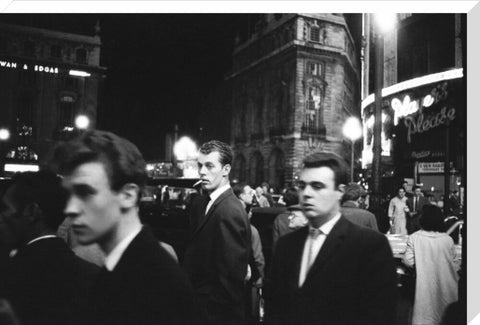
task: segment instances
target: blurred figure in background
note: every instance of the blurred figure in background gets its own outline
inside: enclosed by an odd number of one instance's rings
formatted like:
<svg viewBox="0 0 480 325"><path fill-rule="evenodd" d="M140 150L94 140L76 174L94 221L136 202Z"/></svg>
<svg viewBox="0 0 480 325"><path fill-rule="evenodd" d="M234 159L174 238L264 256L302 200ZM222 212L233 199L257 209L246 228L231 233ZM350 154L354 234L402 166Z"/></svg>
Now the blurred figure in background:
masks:
<svg viewBox="0 0 480 325"><path fill-rule="evenodd" d="M407 199L405 195L405 189L401 186L397 191L397 196L396 196L390 200L388 211L388 215L390 219L391 225L391 234L407 235L406 221L406 217L409 210L407 204Z"/></svg>
<svg viewBox="0 0 480 325"><path fill-rule="evenodd" d="M344 187L344 193L342 199L341 209L340 210L343 216L348 220L358 225L373 229L373 230L378 231L378 228L375 216L374 214L370 212L359 207L363 195L365 195L365 191L361 185L355 183L351 183Z"/></svg>
<svg viewBox="0 0 480 325"><path fill-rule="evenodd" d="M413 196L407 199L407 204L409 211L407 221L407 231L409 235L420 229L419 220L420 216L420 212L421 212L424 205L429 204L428 198L424 197L420 187L416 185L413 188Z"/></svg>
<svg viewBox="0 0 480 325"><path fill-rule="evenodd" d="M16 249L11 254L8 263L0 276L0 295L9 301L22 324L83 324L88 296L88 290L99 270L97 266L87 262L75 255L62 238L56 236L57 229L65 217L63 211L66 200L66 195L61 186L61 179L51 172L41 171L16 174L13 179L13 183L6 192L1 201L0 214L0 237L10 239L9 246Z"/></svg>
<svg viewBox="0 0 480 325"><path fill-rule="evenodd" d="M259 186L255 189L255 194L253 200L253 206L258 207L270 207L270 205L267 199L264 195L264 193L263 189Z"/></svg>
<svg viewBox="0 0 480 325"><path fill-rule="evenodd" d="M267 182L262 182L261 185L263 191L263 195L266 197L269 204L269 206L273 207L275 202L272 196L271 191L272 190L270 186Z"/></svg>
<svg viewBox="0 0 480 325"><path fill-rule="evenodd" d="M298 204L299 203L298 192L295 187L291 186L286 189L283 195L283 199L287 208L287 211L280 213L275 219L273 223L272 232L273 240L273 244L272 248L274 249L276 243L280 237L297 229L298 222L292 219L299 218L303 218L305 226L306 224L306 219L303 215L301 208Z"/></svg>
<svg viewBox="0 0 480 325"><path fill-rule="evenodd" d="M410 236L407 242L407 248L404 256L403 261L407 266L416 268L416 283L412 325L421 325L426 324L433 325L437 325L441 323L442 317L448 305L458 300L458 282L459 258L452 238L444 232L443 214L438 207L431 205L425 205L422 209L422 213L420 217L420 223L421 229Z"/></svg>

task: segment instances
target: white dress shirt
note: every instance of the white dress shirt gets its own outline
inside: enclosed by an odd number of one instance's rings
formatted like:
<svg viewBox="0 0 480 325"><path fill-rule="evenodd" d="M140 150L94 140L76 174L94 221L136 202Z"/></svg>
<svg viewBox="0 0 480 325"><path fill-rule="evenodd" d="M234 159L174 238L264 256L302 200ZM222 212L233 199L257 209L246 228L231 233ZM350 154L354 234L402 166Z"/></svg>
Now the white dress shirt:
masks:
<svg viewBox="0 0 480 325"><path fill-rule="evenodd" d="M215 190L209 195L210 199L209 203L208 203L205 211L205 215L206 215L213 204L218 197L230 188L230 186L228 183L223 186L220 187Z"/></svg>
<svg viewBox="0 0 480 325"><path fill-rule="evenodd" d="M306 278L309 269L312 265L308 265L309 259L310 254L311 264L314 262L326 238L331 231L335 224L337 223L341 216L340 211L338 214L319 228L320 234L316 239L312 238L309 233L306 240L303 252L299 277L299 287L302 286ZM309 225L309 230L314 228ZM311 251L309 250L311 246Z"/></svg>
<svg viewBox="0 0 480 325"><path fill-rule="evenodd" d="M142 228L141 226L139 227L133 231L121 241L117 244L117 245L105 258L105 266L108 271L113 271L114 267L115 268L123 254L129 245L138 234L141 230Z"/></svg>

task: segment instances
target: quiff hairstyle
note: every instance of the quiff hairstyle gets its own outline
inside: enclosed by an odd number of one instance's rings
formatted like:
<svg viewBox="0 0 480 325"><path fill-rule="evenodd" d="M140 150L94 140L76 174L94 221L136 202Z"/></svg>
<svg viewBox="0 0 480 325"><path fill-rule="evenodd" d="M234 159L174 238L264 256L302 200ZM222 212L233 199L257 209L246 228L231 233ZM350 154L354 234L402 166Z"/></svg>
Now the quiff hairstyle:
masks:
<svg viewBox="0 0 480 325"><path fill-rule="evenodd" d="M312 168L327 167L331 169L334 173L334 178L336 188L337 187L342 184L345 185L348 183L348 166L344 159L340 156L332 152L316 152L309 155L303 160L303 169Z"/></svg>
<svg viewBox="0 0 480 325"><path fill-rule="evenodd" d="M103 164L109 180L110 187L115 191L119 191L125 184L132 183L137 184L141 190L146 181L146 163L142 155L138 149L133 143L110 132L97 130L90 130L78 137L63 143L56 147L53 154L52 164L58 173L65 175L72 173L74 169L83 164L91 162L99 162Z"/></svg>
<svg viewBox="0 0 480 325"><path fill-rule="evenodd" d="M216 140L212 140L210 141L205 143L200 147L199 152L203 154L207 155L213 152L219 152L220 158L219 160L222 165L223 166L228 165L226 164L232 165L233 159L233 152L230 146L227 144L223 142Z"/></svg>

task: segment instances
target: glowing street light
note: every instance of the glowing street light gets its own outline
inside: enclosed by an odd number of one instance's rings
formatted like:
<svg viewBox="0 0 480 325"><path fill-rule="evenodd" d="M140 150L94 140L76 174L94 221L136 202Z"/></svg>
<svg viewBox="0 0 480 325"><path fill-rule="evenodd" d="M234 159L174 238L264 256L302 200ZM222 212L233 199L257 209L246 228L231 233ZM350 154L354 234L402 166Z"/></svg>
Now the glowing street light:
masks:
<svg viewBox="0 0 480 325"><path fill-rule="evenodd" d="M90 124L90 119L85 115L78 115L75 120L75 124L77 128L83 130L87 129Z"/></svg>
<svg viewBox="0 0 480 325"><path fill-rule="evenodd" d="M0 128L0 141L7 141L10 137L10 131L8 129L4 128Z"/></svg>
<svg viewBox="0 0 480 325"><path fill-rule="evenodd" d="M354 167L354 147L355 141L362 137L362 127L359 120L355 117L352 116L347 119L343 127L343 132L344 136L351 140L351 181L353 182L354 175L353 171Z"/></svg>
<svg viewBox="0 0 480 325"><path fill-rule="evenodd" d="M194 141L188 137L186 136L182 136L174 145L174 149L173 147L174 153L175 155L178 160L183 161L190 159L194 159L196 158L198 153L197 151L197 147Z"/></svg>

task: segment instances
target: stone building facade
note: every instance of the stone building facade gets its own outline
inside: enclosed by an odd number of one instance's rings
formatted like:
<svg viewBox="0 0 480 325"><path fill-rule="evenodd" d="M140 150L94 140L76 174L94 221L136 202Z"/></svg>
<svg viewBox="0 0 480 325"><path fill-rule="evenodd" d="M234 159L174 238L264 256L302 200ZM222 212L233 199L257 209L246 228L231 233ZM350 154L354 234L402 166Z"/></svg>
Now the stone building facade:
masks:
<svg viewBox="0 0 480 325"><path fill-rule="evenodd" d="M342 127L346 118L352 115L359 116L359 86L360 76L354 41L342 14L268 14L262 16L255 25L255 31L245 42L236 44L233 57L233 71L228 77L231 93L232 120L231 125L231 142L235 153L233 171L233 177L240 181L245 181L254 186L266 181L275 188L279 188L294 180L296 172L305 156L317 150L325 150L337 152L349 161L351 145L342 135Z"/></svg>
<svg viewBox="0 0 480 325"><path fill-rule="evenodd" d="M19 163L36 161L41 164L46 158L47 154L56 141L75 134L74 119L82 113L89 118L91 127L95 126L100 89L106 69L100 66L100 56L101 42L99 36L88 36L10 24L0 23L0 127L10 131L11 137L2 148L2 156L5 160Z"/></svg>

